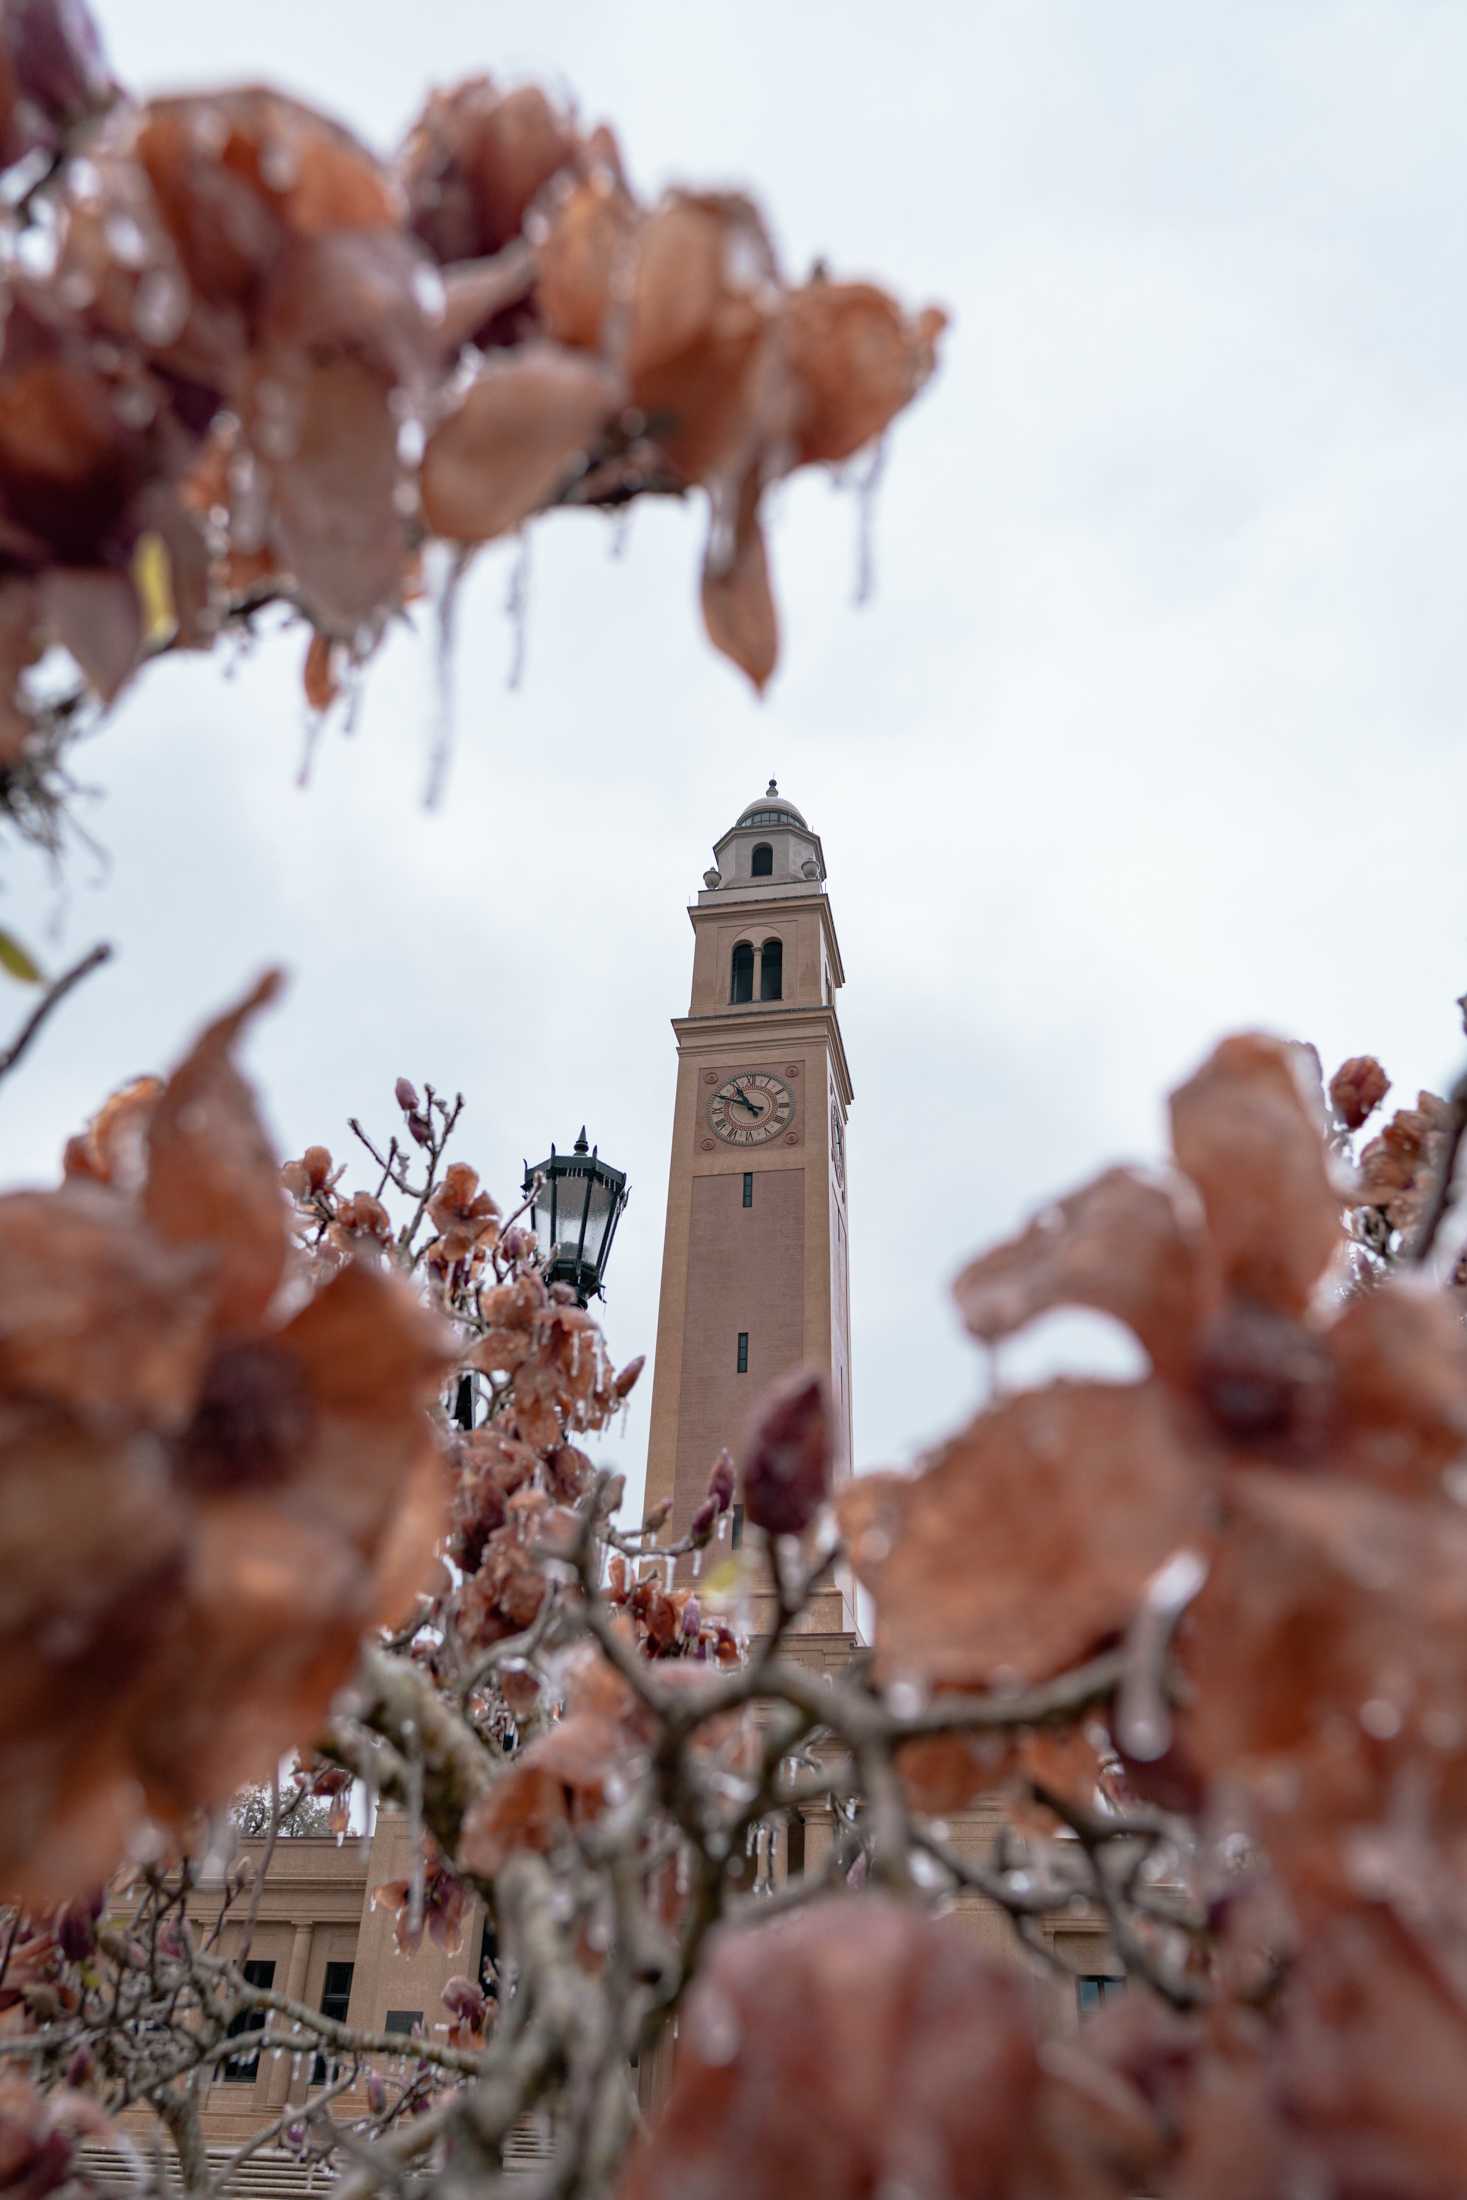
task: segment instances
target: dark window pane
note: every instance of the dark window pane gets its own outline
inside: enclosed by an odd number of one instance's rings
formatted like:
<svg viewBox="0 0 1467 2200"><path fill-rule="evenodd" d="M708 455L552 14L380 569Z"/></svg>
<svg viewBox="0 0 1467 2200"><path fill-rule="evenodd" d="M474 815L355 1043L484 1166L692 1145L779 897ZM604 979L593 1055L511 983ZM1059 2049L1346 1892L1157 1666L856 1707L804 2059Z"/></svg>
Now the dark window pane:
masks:
<svg viewBox="0 0 1467 2200"><path fill-rule="evenodd" d="M228 2059L222 2064L221 2075L225 2082L247 2084L253 2082L258 2072L259 2051L256 2047L252 2052ZM250 1959L242 1965L242 1974L246 1984L267 1988L273 1987L276 1967L274 1960ZM240 2011L230 2022L227 2029L227 2037L238 2037L247 2032L258 2031L267 2022L267 2011L249 2009Z"/></svg>
<svg viewBox="0 0 1467 2200"><path fill-rule="evenodd" d="M764 1000L778 1000L782 998L782 943L777 939L768 939L763 945L761 957L760 997Z"/></svg>
<svg viewBox="0 0 1467 2200"><path fill-rule="evenodd" d="M754 952L750 943L742 942L735 947L732 954L731 987L731 1001L735 1004L752 1001L753 991Z"/></svg>
<svg viewBox="0 0 1467 2200"><path fill-rule="evenodd" d="M322 2015L341 2023L347 2022L354 1966L351 1961L337 1961L326 1964L320 2007ZM313 2065L311 2083L317 2085L330 2082L336 2074L336 2065L322 2052L316 2055Z"/></svg>
<svg viewBox="0 0 1467 2200"><path fill-rule="evenodd" d="M405 2035L421 2032L423 2017L422 2010L388 2010L384 2020L384 2029L387 2033Z"/></svg>
<svg viewBox="0 0 1467 2200"><path fill-rule="evenodd" d="M773 865L773 852L771 844L755 844L752 851L751 864L751 874L755 877L768 876L772 875Z"/></svg>
<svg viewBox="0 0 1467 2200"><path fill-rule="evenodd" d="M739 1332L737 1340L737 1351L736 1372L743 1373L748 1372L748 1355L749 1337L747 1332Z"/></svg>
<svg viewBox="0 0 1467 2200"><path fill-rule="evenodd" d="M1127 1982L1124 1977L1093 1974L1079 1976L1076 1981L1078 2007L1082 2016L1100 2008L1103 2003L1114 1998L1125 1990Z"/></svg>
<svg viewBox="0 0 1467 2200"><path fill-rule="evenodd" d="M754 1180L752 1172L745 1172L743 1178L742 1203L745 1208L750 1208L753 1204L753 1186Z"/></svg>

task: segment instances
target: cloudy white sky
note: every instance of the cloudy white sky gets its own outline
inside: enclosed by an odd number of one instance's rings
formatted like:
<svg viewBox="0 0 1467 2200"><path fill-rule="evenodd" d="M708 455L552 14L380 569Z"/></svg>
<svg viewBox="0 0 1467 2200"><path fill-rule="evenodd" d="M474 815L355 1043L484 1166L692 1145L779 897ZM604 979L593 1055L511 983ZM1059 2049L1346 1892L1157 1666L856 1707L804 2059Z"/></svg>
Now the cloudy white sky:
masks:
<svg viewBox="0 0 1467 2200"><path fill-rule="evenodd" d="M420 807L433 684L426 633L376 668L354 739L330 738L299 792L298 640L265 649L229 682L212 663L157 668L82 759L107 872L74 860L64 890L8 857L0 913L57 961L106 936L120 956L57 1021L5 1098L7 1178L46 1176L63 1136L123 1074L171 1061L202 1014L275 959L295 978L249 1055L283 1145L339 1141L350 1111L386 1124L399 1072L466 1092L464 1150L496 1188L583 1121L635 1185L612 1271L608 1331L620 1357L653 1340L674 1064L668 1018L687 1007L690 899L714 839L773 772L823 835L849 983L840 1006L857 1088L851 1139L857 1452L866 1466L899 1459L966 1409L978 1378L945 1296L962 1257L1113 1155L1158 1152L1161 1092L1226 1028L1249 1023L1314 1037L1326 1059L1372 1047L1407 1087L1449 1075L1457 1048L1452 1000L1467 984L1463 591L1467 461L1467 154L1461 131L1467 13L1455 0L968 0L805 0L563 0L551 7L259 0L246 10L122 0L103 11L118 71L145 90L270 75L390 146L426 88L480 67L553 76L619 126L637 181L752 182L795 270L817 255L955 313L941 377L897 433L876 518L877 596L854 609L855 503L813 476L786 490L774 532L787 660L762 707L700 640L693 585L701 519L693 509L638 510L620 559L600 517L562 517L535 533L525 682L507 693L506 557L484 557L461 610L457 755L443 811ZM640 1471L646 1392L619 1448Z"/></svg>

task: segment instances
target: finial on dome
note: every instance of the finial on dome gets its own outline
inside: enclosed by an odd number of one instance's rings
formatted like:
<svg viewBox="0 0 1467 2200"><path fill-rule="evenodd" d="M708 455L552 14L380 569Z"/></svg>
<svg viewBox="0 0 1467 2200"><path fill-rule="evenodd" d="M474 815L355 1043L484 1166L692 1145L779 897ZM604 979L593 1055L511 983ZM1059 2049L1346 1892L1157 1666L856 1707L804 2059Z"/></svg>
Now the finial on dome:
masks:
<svg viewBox="0 0 1467 2200"><path fill-rule="evenodd" d="M583 1123L578 1139L575 1143L574 1151L579 1154L586 1154L589 1150L586 1128Z"/></svg>
<svg viewBox="0 0 1467 2200"><path fill-rule="evenodd" d="M779 791L776 779L771 775L766 791L767 795L772 796L777 796Z"/></svg>

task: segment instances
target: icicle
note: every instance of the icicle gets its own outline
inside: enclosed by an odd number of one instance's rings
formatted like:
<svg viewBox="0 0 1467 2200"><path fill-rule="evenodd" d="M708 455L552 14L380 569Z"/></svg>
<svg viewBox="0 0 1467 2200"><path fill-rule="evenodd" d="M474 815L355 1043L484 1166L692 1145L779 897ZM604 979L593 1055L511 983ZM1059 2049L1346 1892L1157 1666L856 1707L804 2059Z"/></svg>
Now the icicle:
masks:
<svg viewBox="0 0 1467 2200"><path fill-rule="evenodd" d="M296 778L296 786L303 790L308 788L321 736L324 730L328 713L326 709L316 709L308 706L305 713L303 750Z"/></svg>
<svg viewBox="0 0 1467 2200"><path fill-rule="evenodd" d="M629 541L632 519L632 506L630 502L621 506L614 516L610 544L610 556L616 562L624 558Z"/></svg>
<svg viewBox="0 0 1467 2200"><path fill-rule="evenodd" d="M1124 1666L1116 1704L1116 1741L1124 1754L1140 1762L1153 1763L1165 1755L1171 1743L1171 1719L1164 1686L1165 1648L1183 1611L1199 1591L1206 1576L1207 1564L1198 1552L1185 1548L1174 1553L1152 1576L1130 1625L1124 1648Z"/></svg>
<svg viewBox="0 0 1467 2200"><path fill-rule="evenodd" d="M524 673L527 649L529 576L530 570L530 530L522 527L506 593L505 610L511 626L512 648L506 684L511 693L519 689Z"/></svg>
<svg viewBox="0 0 1467 2200"><path fill-rule="evenodd" d="M693 1555L693 1573L695 1579L700 1578L702 1573L704 1557L704 1549L700 1548Z"/></svg>
<svg viewBox="0 0 1467 2200"><path fill-rule="evenodd" d="M451 549L443 545L430 545L426 558L430 574L430 591L436 614L435 677L435 709L425 804L430 810L438 806L445 787L453 744L453 680L458 598L471 553L468 549ZM441 562L441 570L435 575L432 571L433 564Z"/></svg>
<svg viewBox="0 0 1467 2200"><path fill-rule="evenodd" d="M887 446L884 436L876 445L869 464L857 479L856 488L857 532L855 582L852 601L858 608L871 601L875 588L874 539L875 504L885 469Z"/></svg>

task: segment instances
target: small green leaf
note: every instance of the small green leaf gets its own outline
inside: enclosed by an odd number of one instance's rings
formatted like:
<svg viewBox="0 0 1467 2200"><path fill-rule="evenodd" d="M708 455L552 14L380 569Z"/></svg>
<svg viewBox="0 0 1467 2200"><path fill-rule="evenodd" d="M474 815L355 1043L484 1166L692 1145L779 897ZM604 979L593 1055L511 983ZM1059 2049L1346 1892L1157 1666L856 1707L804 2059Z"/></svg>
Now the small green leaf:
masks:
<svg viewBox="0 0 1467 2200"><path fill-rule="evenodd" d="M22 983L37 984L44 982L43 973L26 948L10 933L0 927L0 967Z"/></svg>

